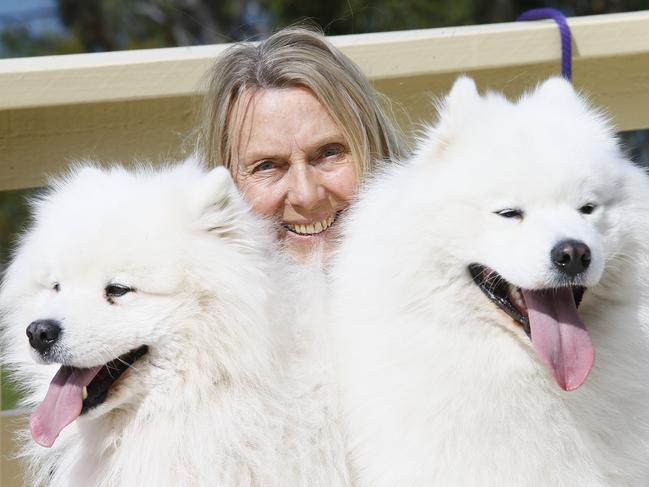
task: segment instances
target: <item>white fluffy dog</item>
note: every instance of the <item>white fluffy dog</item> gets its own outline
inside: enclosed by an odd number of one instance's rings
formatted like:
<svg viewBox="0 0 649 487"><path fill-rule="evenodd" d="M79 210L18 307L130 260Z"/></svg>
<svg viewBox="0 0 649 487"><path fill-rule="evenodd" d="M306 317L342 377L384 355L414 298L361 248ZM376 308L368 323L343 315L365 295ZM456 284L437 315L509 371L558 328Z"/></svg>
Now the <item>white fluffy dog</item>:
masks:
<svg viewBox="0 0 649 487"><path fill-rule="evenodd" d="M446 99L439 122L425 134L412 160L387 170L364 192L346 227L347 235L335 264L333 307L343 406L346 415L352 480L361 487L402 486L649 486L649 350L646 339L649 241L649 181L644 172L623 158L610 125L561 79L550 79L514 104L497 94L480 97L472 80L460 78Z"/></svg>
<svg viewBox="0 0 649 487"><path fill-rule="evenodd" d="M34 225L24 236L4 280L1 296L5 363L12 367L17 381L27 389L27 405L38 406L30 419L31 433L36 443L26 440L25 450L34 484L56 487L119 486L319 486L344 485L346 481L342 443L316 378L309 376L304 331L297 337L289 306L280 305L282 292L290 292L291 282L280 277L290 273L276 257L269 224L252 217L225 169L219 167L208 173L191 161L165 170L139 170L84 168L55 183L51 191L34 204Z"/></svg>

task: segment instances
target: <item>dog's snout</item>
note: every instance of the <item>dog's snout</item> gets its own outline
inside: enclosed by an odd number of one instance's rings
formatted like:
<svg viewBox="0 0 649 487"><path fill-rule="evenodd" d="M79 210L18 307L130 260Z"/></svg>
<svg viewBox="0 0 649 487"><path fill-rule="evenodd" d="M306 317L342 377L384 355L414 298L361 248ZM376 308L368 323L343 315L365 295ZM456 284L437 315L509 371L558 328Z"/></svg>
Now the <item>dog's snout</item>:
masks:
<svg viewBox="0 0 649 487"><path fill-rule="evenodd" d="M55 320L47 319L43 320L38 320L33 322L27 327L26 332L30 344L37 352L44 353L52 347L58 339L62 330L59 322Z"/></svg>
<svg viewBox="0 0 649 487"><path fill-rule="evenodd" d="M589 247L583 242L571 239L567 239L559 242L554 246L551 252L551 258L554 265L558 270L572 278L587 270L591 261L591 252Z"/></svg>

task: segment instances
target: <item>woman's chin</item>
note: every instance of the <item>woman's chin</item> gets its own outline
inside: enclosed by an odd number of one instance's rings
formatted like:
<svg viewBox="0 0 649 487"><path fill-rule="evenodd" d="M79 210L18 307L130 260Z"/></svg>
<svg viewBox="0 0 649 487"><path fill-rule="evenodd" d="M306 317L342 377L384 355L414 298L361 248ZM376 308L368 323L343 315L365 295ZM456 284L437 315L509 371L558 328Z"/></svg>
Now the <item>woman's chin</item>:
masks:
<svg viewBox="0 0 649 487"><path fill-rule="evenodd" d="M317 234L308 235L298 234L284 228L281 233L280 238L284 251L294 258L301 262L308 260L306 259L328 257L333 247L333 233L328 229Z"/></svg>

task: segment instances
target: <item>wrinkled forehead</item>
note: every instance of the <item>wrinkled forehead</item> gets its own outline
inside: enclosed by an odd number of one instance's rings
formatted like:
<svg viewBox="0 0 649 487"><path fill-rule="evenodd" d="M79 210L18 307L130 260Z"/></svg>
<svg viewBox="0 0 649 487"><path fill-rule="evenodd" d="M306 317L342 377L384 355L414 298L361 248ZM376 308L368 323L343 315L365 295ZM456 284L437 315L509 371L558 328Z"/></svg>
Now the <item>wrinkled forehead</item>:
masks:
<svg viewBox="0 0 649 487"><path fill-rule="evenodd" d="M274 127L275 115L283 112L288 108L277 103L272 94L284 89L264 89L256 87L247 87L234 100L230 107L227 124L228 130L227 136L230 144L230 172L236 178L240 165L245 158L247 153L258 150L258 145L264 146L265 129Z"/></svg>
<svg viewBox="0 0 649 487"><path fill-rule="evenodd" d="M282 88L248 89L241 94L231 108L228 121L231 156L234 176L239 164L263 157L287 156L292 145L306 151L316 142L343 137L340 128L320 99L309 88L298 86Z"/></svg>

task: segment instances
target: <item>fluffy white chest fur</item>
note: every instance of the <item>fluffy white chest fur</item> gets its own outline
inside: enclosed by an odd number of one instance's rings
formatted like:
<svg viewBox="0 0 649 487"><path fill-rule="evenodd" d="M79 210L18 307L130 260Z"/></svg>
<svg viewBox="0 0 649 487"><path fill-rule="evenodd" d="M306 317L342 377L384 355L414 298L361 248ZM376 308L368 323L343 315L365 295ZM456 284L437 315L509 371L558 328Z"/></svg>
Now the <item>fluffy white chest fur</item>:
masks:
<svg viewBox="0 0 649 487"><path fill-rule="evenodd" d="M643 486L649 483L649 350L647 342L649 185L646 174L623 159L608 125L577 96L567 82L553 78L515 104L497 95L479 96L472 81L460 79L447 98L438 124L427 132L413 159L380 174L362 195L347 224L346 235L333 270L332 320L352 482L358 486Z"/></svg>

